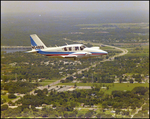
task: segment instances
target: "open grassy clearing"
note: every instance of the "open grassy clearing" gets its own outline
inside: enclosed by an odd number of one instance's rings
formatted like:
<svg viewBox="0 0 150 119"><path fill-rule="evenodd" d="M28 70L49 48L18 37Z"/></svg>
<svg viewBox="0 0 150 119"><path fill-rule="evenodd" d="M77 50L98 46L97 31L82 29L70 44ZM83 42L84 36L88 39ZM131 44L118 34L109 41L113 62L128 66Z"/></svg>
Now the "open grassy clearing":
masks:
<svg viewBox="0 0 150 119"><path fill-rule="evenodd" d="M143 83L145 84L139 83L133 83L135 84L129 83L115 83L114 86L111 86L108 91L107 89L105 92L105 94L111 94L112 91L116 90L125 91L129 91L133 90L133 88L140 86L149 87L149 83Z"/></svg>
<svg viewBox="0 0 150 119"><path fill-rule="evenodd" d="M149 56L149 54L147 53L129 53L125 55L128 56L136 56L134 57L141 56Z"/></svg>
<svg viewBox="0 0 150 119"><path fill-rule="evenodd" d="M38 83L42 85L44 86L52 83L56 81L56 79L54 80L47 80L49 79L45 80L41 82Z"/></svg>
<svg viewBox="0 0 150 119"><path fill-rule="evenodd" d="M6 101L7 102L8 102L17 98L19 97L21 96L17 96L16 98L10 99L9 100L8 95L1 95L1 99L5 99Z"/></svg>
<svg viewBox="0 0 150 119"><path fill-rule="evenodd" d="M149 56L149 45L147 46L136 47L130 48L125 48L128 50L128 54L125 55L130 56ZM137 48L141 48L143 49L139 51L141 52L133 53L131 52L135 49Z"/></svg>
<svg viewBox="0 0 150 119"><path fill-rule="evenodd" d="M107 90L105 90L105 94L111 94L111 92L115 90L126 91L130 91L134 88L140 86L149 87L149 83L101 83L103 87L104 86L109 86L109 89ZM77 86L93 86L93 84L96 85L100 85L100 83L76 83ZM76 84L74 83L60 83L56 85L69 85L73 86Z"/></svg>
<svg viewBox="0 0 150 119"><path fill-rule="evenodd" d="M116 49L111 47L106 46L105 47L101 47L101 49L104 49L102 50L107 49Z"/></svg>

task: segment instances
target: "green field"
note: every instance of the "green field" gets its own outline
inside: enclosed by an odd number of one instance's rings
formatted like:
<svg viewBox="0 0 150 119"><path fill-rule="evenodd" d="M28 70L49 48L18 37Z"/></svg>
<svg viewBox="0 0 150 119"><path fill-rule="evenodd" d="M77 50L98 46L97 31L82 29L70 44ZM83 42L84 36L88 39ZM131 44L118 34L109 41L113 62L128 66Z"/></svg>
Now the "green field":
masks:
<svg viewBox="0 0 150 119"><path fill-rule="evenodd" d="M7 102L8 102L15 99L19 97L18 95L17 97L13 99L9 99L8 96L9 95L1 95L1 99L5 99L6 101Z"/></svg>
<svg viewBox="0 0 150 119"><path fill-rule="evenodd" d="M105 94L112 94L110 93L115 90L126 91L124 90L129 91L130 91L134 88L140 86L149 87L149 83L141 84L143 83L133 83L135 84L129 83L115 83L113 88L113 86L111 86L108 91L107 89L105 92ZM107 85L107 84L106 83L106 85Z"/></svg>
<svg viewBox="0 0 150 119"><path fill-rule="evenodd" d="M46 79L48 80L45 80L41 82L38 83L42 85L44 86L52 83L56 81L56 79L50 80Z"/></svg>
<svg viewBox="0 0 150 119"><path fill-rule="evenodd" d="M141 86L148 87L149 87L149 83L103 83L101 84L106 86L107 85L108 86L109 84L109 89L105 91L105 94L111 94L112 91L117 90L123 91L127 90L125 91L130 91L135 87ZM101 85L99 84L101 83L77 83L77 86L93 86L93 84ZM60 83L58 84L56 85L70 85L74 86L75 83Z"/></svg>

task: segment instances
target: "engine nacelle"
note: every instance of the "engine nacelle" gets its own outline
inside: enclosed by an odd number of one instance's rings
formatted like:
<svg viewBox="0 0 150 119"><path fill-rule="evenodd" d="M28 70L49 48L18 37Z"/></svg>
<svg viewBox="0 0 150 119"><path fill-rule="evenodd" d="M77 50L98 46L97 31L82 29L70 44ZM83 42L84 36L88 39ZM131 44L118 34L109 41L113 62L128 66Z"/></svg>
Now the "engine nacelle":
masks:
<svg viewBox="0 0 150 119"><path fill-rule="evenodd" d="M86 56L91 56L93 54L91 53L86 53Z"/></svg>

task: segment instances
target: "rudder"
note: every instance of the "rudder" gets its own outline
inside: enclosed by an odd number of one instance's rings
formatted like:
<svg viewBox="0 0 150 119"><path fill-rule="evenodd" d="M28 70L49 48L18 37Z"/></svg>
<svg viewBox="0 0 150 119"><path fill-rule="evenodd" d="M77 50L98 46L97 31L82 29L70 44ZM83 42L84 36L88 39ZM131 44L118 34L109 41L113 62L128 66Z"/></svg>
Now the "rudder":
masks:
<svg viewBox="0 0 150 119"><path fill-rule="evenodd" d="M30 34L30 37L32 49L43 49L47 48L45 45L36 34L32 34L31 36Z"/></svg>

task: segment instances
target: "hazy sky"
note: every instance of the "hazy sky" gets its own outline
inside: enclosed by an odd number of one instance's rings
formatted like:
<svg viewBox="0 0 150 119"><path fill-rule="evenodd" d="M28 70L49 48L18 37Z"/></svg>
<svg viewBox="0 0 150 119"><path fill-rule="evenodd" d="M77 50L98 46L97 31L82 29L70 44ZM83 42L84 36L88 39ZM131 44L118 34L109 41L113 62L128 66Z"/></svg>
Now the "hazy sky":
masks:
<svg viewBox="0 0 150 119"><path fill-rule="evenodd" d="M149 10L149 1L1 1L1 13L20 13L25 12L23 13L30 12L41 12L58 11L96 11L113 10Z"/></svg>

